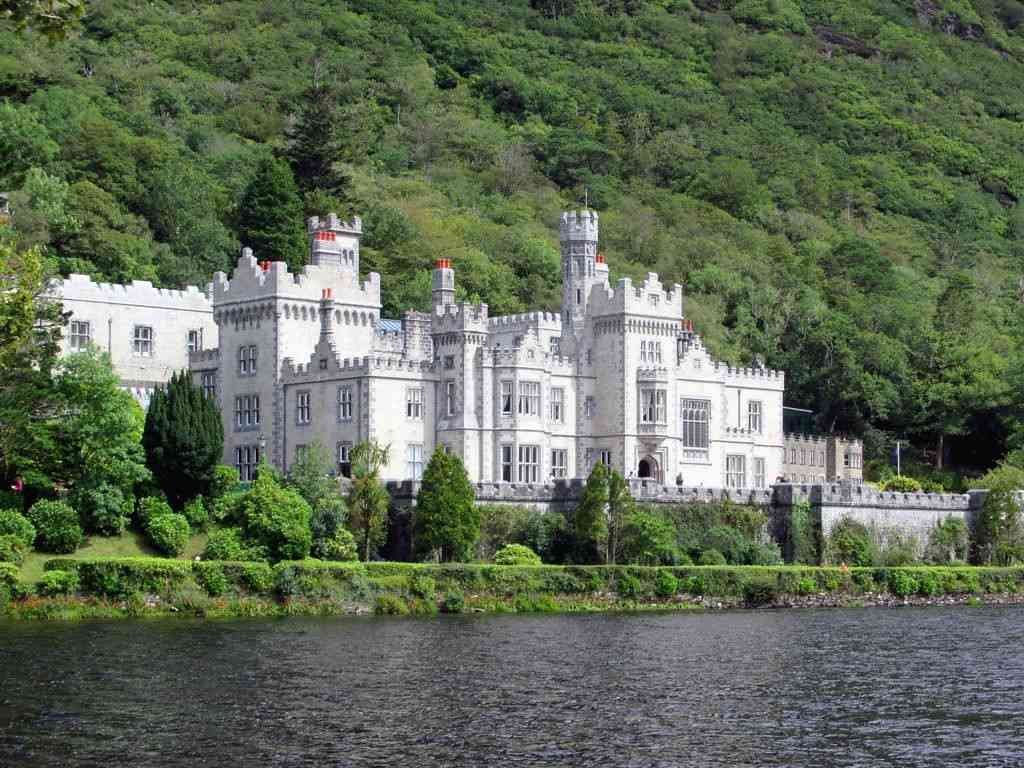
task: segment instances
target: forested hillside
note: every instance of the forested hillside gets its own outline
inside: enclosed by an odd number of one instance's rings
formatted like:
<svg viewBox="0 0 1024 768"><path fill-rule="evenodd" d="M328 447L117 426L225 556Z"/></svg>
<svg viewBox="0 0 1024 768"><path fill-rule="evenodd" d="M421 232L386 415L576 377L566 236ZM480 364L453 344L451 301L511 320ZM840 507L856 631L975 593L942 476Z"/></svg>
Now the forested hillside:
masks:
<svg viewBox="0 0 1024 768"><path fill-rule="evenodd" d="M462 292L501 313L558 305L557 213L587 198L601 213L602 246L615 277L655 271L686 286L687 312L718 356L739 363L758 355L788 372L788 404L817 409L821 429L860 433L876 456L887 455L892 437L910 437L933 463L943 442L953 464L981 468L1021 442L1021 302L1024 285L1024 5L1013 0L556 0L165 2L95 1L63 42L0 28L0 189L10 190L18 247L45 244L61 272L82 271L107 280L149 279L166 284L208 280L213 270L229 268L242 241L267 258L302 259L301 216L334 208L364 216L364 266L382 272L388 313L429 302L429 265L436 256L453 259Z"/></svg>

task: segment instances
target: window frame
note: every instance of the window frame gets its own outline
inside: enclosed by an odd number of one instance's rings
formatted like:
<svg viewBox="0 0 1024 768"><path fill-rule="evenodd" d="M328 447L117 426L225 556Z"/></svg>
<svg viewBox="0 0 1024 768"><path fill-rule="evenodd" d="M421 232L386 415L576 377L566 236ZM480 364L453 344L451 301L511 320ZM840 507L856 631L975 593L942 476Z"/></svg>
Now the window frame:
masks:
<svg viewBox="0 0 1024 768"><path fill-rule="evenodd" d="M512 443L502 443L499 448L499 454L500 476L502 482L512 482L514 474L514 447Z"/></svg>
<svg viewBox="0 0 1024 768"><path fill-rule="evenodd" d="M549 396L550 414L551 421L555 423L565 423L565 387L551 387Z"/></svg>
<svg viewBox="0 0 1024 768"><path fill-rule="evenodd" d="M424 460L424 443L406 443L406 472L409 479L416 481L422 478L425 465Z"/></svg>
<svg viewBox="0 0 1024 768"><path fill-rule="evenodd" d="M566 479L568 476L568 449L562 448L551 448L551 455L550 477L557 479Z"/></svg>
<svg viewBox="0 0 1024 768"><path fill-rule="evenodd" d="M300 390L296 392L296 425L308 425L312 423L312 410L311 406L312 400L310 390Z"/></svg>
<svg viewBox="0 0 1024 768"><path fill-rule="evenodd" d="M535 483L539 482L540 474L540 446L536 444L519 444L517 447L517 482L524 483Z"/></svg>
<svg viewBox="0 0 1024 768"><path fill-rule="evenodd" d="M336 447L336 463L338 476L347 478L351 478L351 453L353 446L352 441L339 441Z"/></svg>
<svg viewBox="0 0 1024 768"><path fill-rule="evenodd" d="M339 422L349 422L353 420L354 414L354 404L353 385L349 384L343 384L338 386L337 393L337 402L338 412L337 417Z"/></svg>
<svg viewBox="0 0 1024 768"><path fill-rule="evenodd" d="M500 381L499 389L500 395L500 413L504 416L512 416L515 398L515 389L513 380L504 379Z"/></svg>
<svg viewBox="0 0 1024 768"><path fill-rule="evenodd" d="M726 488L735 489L746 489L746 454L726 454L725 459L725 480Z"/></svg>
<svg viewBox="0 0 1024 768"><path fill-rule="evenodd" d="M133 333L132 337L133 343L132 348L133 352L133 356L142 357L153 357L154 351L154 335L153 326L135 324L133 327Z"/></svg>
<svg viewBox="0 0 1024 768"><path fill-rule="evenodd" d="M87 320L71 320L69 324L68 344L71 351L77 352L86 350L92 342L91 329L91 322ZM82 329L84 326L84 334Z"/></svg>
<svg viewBox="0 0 1024 768"><path fill-rule="evenodd" d="M412 421L422 421L424 416L424 387L419 387L411 386L406 388L406 419Z"/></svg>
<svg viewBox="0 0 1024 768"><path fill-rule="evenodd" d="M540 413L541 383L538 381L520 381L518 385L517 410L517 414L521 416L538 416Z"/></svg>

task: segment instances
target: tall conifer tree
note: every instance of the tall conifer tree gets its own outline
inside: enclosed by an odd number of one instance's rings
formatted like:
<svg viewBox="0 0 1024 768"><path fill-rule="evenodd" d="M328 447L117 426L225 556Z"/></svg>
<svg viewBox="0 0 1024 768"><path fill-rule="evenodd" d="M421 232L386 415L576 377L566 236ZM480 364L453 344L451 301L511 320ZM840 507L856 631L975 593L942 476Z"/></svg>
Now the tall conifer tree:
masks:
<svg viewBox="0 0 1024 768"><path fill-rule="evenodd" d="M319 83L315 83L303 94L303 103L296 123L287 133L289 141L287 155L300 190L304 193L320 190L336 197L343 197L349 179L338 166L342 151L338 127L339 123L335 95L329 88Z"/></svg>
<svg viewBox="0 0 1024 768"><path fill-rule="evenodd" d="M303 206L289 165L283 160L267 155L259 164L256 174L246 189L240 204L239 221L239 233L243 244L253 249L257 258L261 260L285 260L292 271L297 271L304 264L307 250L306 237L303 225Z"/></svg>
<svg viewBox="0 0 1024 768"><path fill-rule="evenodd" d="M181 372L174 375L166 388L155 392L150 402L142 438L147 463L157 482L173 506L179 508L187 501L201 494L208 494L215 467L221 459L223 448L223 429L220 414L213 401L205 397L199 387L195 386L187 372Z"/></svg>
<svg viewBox="0 0 1024 768"><path fill-rule="evenodd" d="M417 497L414 522L415 547L418 554L423 556L438 551L442 562L468 560L480 531L480 513L474 502L475 495L461 458L438 448L433 454L422 476L422 485Z"/></svg>

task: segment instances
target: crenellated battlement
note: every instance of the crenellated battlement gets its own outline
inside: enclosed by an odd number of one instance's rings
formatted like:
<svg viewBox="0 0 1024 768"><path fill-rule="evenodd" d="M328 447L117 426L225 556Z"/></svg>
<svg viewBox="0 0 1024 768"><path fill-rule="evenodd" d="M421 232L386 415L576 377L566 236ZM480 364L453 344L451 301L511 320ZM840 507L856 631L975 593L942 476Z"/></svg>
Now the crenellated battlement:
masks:
<svg viewBox="0 0 1024 768"><path fill-rule="evenodd" d="M488 333L488 308L486 304L457 303L459 304L435 305L432 320L432 333L439 333L465 331L471 331L481 333Z"/></svg>
<svg viewBox="0 0 1024 768"><path fill-rule="evenodd" d="M558 330L561 326L561 316L557 313L541 311L535 311L520 314L488 317L488 327L494 331L513 329L517 327L534 326L547 326L551 329Z"/></svg>
<svg viewBox="0 0 1024 768"><path fill-rule="evenodd" d="M558 354L540 348L534 345L530 345L522 347L488 347L481 350L484 363L496 367L541 367L553 373L563 373L570 376L574 371L577 360L575 356Z"/></svg>
<svg viewBox="0 0 1024 768"><path fill-rule="evenodd" d="M563 212L560 219L559 228L560 240L564 242L575 240L598 241L599 219L597 212L593 210L585 209L584 210Z"/></svg>
<svg viewBox="0 0 1024 768"><path fill-rule="evenodd" d="M648 273L644 283L635 286L631 278L622 278L612 287L600 283L591 290L588 306L589 313L596 317L607 315L628 313L669 319L677 323L683 316L683 290L681 285L675 284L667 291L656 273Z"/></svg>
<svg viewBox="0 0 1024 768"><path fill-rule="evenodd" d="M734 367L727 363L715 361L713 365L713 370L724 377L725 382L732 384L738 383L763 385L768 384L774 384L781 387L784 383L785 375L783 371L754 367Z"/></svg>
<svg viewBox="0 0 1024 768"><path fill-rule="evenodd" d="M205 349L197 351L192 351L188 353L189 365L190 368L214 368L218 366L220 362L221 356L219 347L210 349Z"/></svg>
<svg viewBox="0 0 1024 768"><path fill-rule="evenodd" d="M370 273L366 281L360 282L356 274L347 270L339 270L336 266L308 264L298 273L291 272L285 262L258 261L250 248L244 248L230 279L222 272L215 273L213 283L213 302L217 305L272 298L283 298L314 303L319 306L324 289L330 289L336 304L380 308L380 277L378 273Z"/></svg>
<svg viewBox="0 0 1024 768"><path fill-rule="evenodd" d="M312 235L319 232L342 233L352 235L363 235L362 222L360 216L355 216L349 221L342 220L333 212L324 217L312 216L307 219L307 234Z"/></svg>
<svg viewBox="0 0 1024 768"><path fill-rule="evenodd" d="M149 281L134 280L127 284L95 282L87 275L74 273L63 279L57 279L50 282L51 290L55 295L71 300L100 302L104 303L212 313L212 305L210 295L196 286L188 286L184 289L157 288Z"/></svg>

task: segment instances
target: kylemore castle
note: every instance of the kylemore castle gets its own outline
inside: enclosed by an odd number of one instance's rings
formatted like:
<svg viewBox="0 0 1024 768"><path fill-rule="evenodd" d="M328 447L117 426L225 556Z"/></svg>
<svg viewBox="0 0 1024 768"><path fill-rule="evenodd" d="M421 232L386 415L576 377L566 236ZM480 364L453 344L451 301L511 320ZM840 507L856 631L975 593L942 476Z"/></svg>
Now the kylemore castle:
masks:
<svg viewBox="0 0 1024 768"><path fill-rule="evenodd" d="M861 447L857 441L784 433L783 421L784 373L759 367L735 368L711 358L684 312L681 285L664 286L653 272L639 285L626 278L611 284L607 264L598 250L598 214L588 210L561 215L562 311L491 317L487 305L456 302L456 270L444 259L434 264L431 312L406 311L401 319L382 318L379 274L359 278L360 220L342 221L336 215L309 219L310 262L296 275L282 262L263 261L245 248L231 276L218 272L207 289L166 290L138 280L129 285L98 284L77 274L54 285L71 318L63 341L65 353L94 345L108 352L124 384L142 403L177 370L190 368L197 384L221 407L225 437L225 462L236 466L243 480L251 478L261 454L284 471L305 447L317 441L335 452L339 474L348 474L351 447L368 438L390 447L390 462L383 474L388 479L417 479L437 445L461 456L473 481L543 485L553 479L586 477L596 462L604 462L626 475L662 484L744 489L766 488L781 476L800 483L860 477Z"/></svg>

